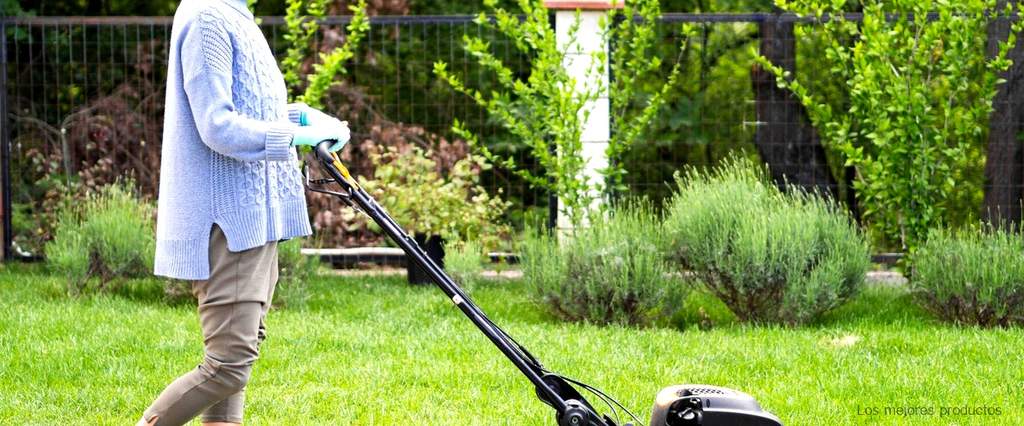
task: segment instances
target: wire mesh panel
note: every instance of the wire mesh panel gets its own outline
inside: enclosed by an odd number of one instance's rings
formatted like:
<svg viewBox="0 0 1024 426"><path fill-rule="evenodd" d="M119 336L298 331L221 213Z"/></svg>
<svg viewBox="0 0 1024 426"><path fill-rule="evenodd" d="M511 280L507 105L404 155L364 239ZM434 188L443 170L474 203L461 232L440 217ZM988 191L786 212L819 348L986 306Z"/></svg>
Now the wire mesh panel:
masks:
<svg viewBox="0 0 1024 426"><path fill-rule="evenodd" d="M14 254L38 255L51 235L57 212L74 188L94 188L128 177L144 196L156 199L164 96L171 18L23 18L6 21L9 125ZM494 77L482 71L462 48L464 35L479 36L490 42L495 54L524 76L528 58L510 48L507 41L475 24L469 16L449 17L374 17L369 33L345 72L324 98L324 110L349 121L353 130L352 147L346 151L355 174L372 174L372 163L366 154L371 146L416 147L432 151L439 168L449 168L469 151L465 143L453 137L450 129L455 118L461 120L495 151L530 167L532 160L468 98L455 92L433 76L434 61L444 61L471 85L482 90L492 90ZM543 210L548 197L543 190L532 188L509 171L496 168L481 172L481 186L513 203L507 219L522 225L530 209ZM303 71L309 72L315 53L333 47L344 33L345 17L328 17L316 38ZM283 57L287 49L282 18L261 18L260 23L276 55ZM380 238L364 229L343 231L346 237L326 240L333 245L374 245ZM321 200L323 205L314 204L311 213L317 219L320 209L341 209L334 200Z"/></svg>
<svg viewBox="0 0 1024 426"><path fill-rule="evenodd" d="M748 22L711 22L695 21L692 15L671 15L663 18L658 25L659 36L655 54L663 60L661 74L666 77L677 64L680 70L680 78L669 94L667 103L637 143L631 147L622 160L627 172L626 181L632 195L641 195L658 202L670 194L675 173L686 166L706 167L715 165L732 154L754 155L753 135L757 124L750 81L750 66L753 62L752 50L758 43L758 25ZM650 84L659 85L665 81L664 77L652 79ZM686 32L683 26L690 26L692 31Z"/></svg>
<svg viewBox="0 0 1024 426"><path fill-rule="evenodd" d="M7 113L5 131L10 144L10 189L14 242L23 253L39 254L71 181L88 188L103 185L128 174L144 196L156 197L170 17L153 18L9 18L4 21ZM755 64L757 52L797 75L816 91L841 107L843 96L823 57L824 47L813 32L798 38L796 28L815 24L770 14L728 15L668 15L659 20L655 54L662 59L661 76L679 64L681 75L666 104L636 144L619 160L626 170L627 194L661 200L671 193L674 174L685 166L708 167L732 155L747 156L767 163L776 181L831 194L853 207L852 174L837 154L826 149L799 102L775 84L775 77ZM514 48L510 41L474 23L469 16L433 17L374 17L365 41L324 99L325 110L351 122L353 141L345 153L355 173L369 175L375 167L369 156L377 146L430 148L441 169L469 151L450 129L458 118L495 152L514 157L523 167L538 168L524 147L469 98L454 91L433 75L434 63L441 60L472 87L486 92L498 88L494 80L463 47L463 36L479 36L490 42L491 51L521 78L529 77L530 58ZM1024 168L1015 139L1020 132L1016 79L1011 79L998 95L991 131L1006 155L990 155L988 188L995 197L990 204L1019 210ZM507 170L497 167L481 172L481 183L488 191L514 203L506 219L516 226L547 216L549 193L532 187ZM345 17L332 17L324 21L303 70L311 70L313 53L334 47L344 38ZM282 58L288 48L282 18L269 16L260 21L275 53ZM375 244L370 232L326 239L333 246ZM341 206L312 203L314 219L323 211L336 211ZM664 79L659 76L643 84L657 85ZM1020 47L1012 55L1024 55Z"/></svg>
<svg viewBox="0 0 1024 426"><path fill-rule="evenodd" d="M328 111L350 121L354 130L356 143L365 140L387 145L403 139L423 148L445 151L438 154L442 157L465 155L466 147L458 142L450 130L455 119L463 122L491 148L502 154L513 155L520 164L530 164L531 159L523 153L512 152L518 147L503 129L491 122L486 111L464 95L456 93L445 83L435 77L433 70L435 62L442 61L463 78L468 85L485 91L497 88L494 76L482 70L463 48L463 36L481 37L490 43L493 53L522 76L528 75L528 59L510 46L510 41L488 31L473 22L471 17L409 17L404 19L388 18L374 20L371 29L349 69L344 83L334 87L340 96L329 96L326 107ZM483 174L483 185L491 192L501 191L503 195L522 205L534 205L542 194L505 170L493 169ZM354 173L364 172L359 168L366 165L357 163L353 168Z"/></svg>
<svg viewBox="0 0 1024 426"><path fill-rule="evenodd" d="M171 29L168 18L97 21L71 18L36 18L15 21L6 25L7 80L6 87L11 202L15 248L22 254L38 254L42 245L49 237L59 208L73 181L93 188L111 182L121 176L130 177L143 193L155 194L159 164L159 145L162 129L163 90L166 77L166 44Z"/></svg>
<svg viewBox="0 0 1024 426"><path fill-rule="evenodd" d="M345 73L322 99L324 111L350 122L354 138L342 155L353 173L360 176L374 177L383 148L402 153L414 148L425 149L440 175L452 174L458 160L465 158L471 148L450 131L454 121L459 120L494 152L514 158L518 164L534 168L532 158L526 155L501 127L493 123L486 112L469 98L454 91L434 75L434 64L440 60L472 87L484 91L497 90L495 77L482 70L462 47L466 36L480 37L489 43L495 56L520 75L527 75L528 59L509 45L510 41L476 24L471 16L429 17L376 17ZM512 203L505 220L520 226L529 220L530 211L538 211L546 200L545 192L528 184L509 170L491 168L479 170L479 184L490 194ZM309 202L313 210L337 212L326 215L313 212L313 228L328 231L321 235L328 246L376 244L381 237L363 227L358 230L343 221L363 219L350 214L333 199L312 195ZM333 17L324 20L311 49L314 53L329 51L340 44L347 18ZM288 48L275 20L264 20L264 27L277 51L283 55ZM311 70L313 54L308 57L304 72ZM431 188L424 188L421 197L430 197ZM292 95L298 96L303 89L300 84ZM336 231L349 227L349 232Z"/></svg>

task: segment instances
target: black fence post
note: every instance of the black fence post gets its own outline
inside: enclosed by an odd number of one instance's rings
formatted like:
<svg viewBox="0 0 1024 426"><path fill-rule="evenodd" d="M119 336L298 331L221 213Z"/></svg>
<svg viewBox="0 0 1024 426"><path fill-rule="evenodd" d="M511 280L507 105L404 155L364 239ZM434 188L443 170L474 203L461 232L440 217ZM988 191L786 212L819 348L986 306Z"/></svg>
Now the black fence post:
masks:
<svg viewBox="0 0 1024 426"><path fill-rule="evenodd" d="M772 178L780 185L784 183L810 190L816 189L837 199L839 194L837 181L830 169L825 152L817 132L810 124L802 104L786 89L780 89L776 83L775 75L755 64L751 72L757 121L754 143L764 162L768 164ZM765 16L760 25L760 54L776 65L792 73L796 74L796 60L795 19L790 16L775 13Z"/></svg>
<svg viewBox="0 0 1024 426"><path fill-rule="evenodd" d="M0 219L2 223L2 253L0 253L0 259L7 260L10 256L12 237L12 217L10 192L11 188L9 168L10 164L10 139L9 118L7 100L8 83L7 64L7 23L5 19L0 19L0 187L0 192Z"/></svg>
<svg viewBox="0 0 1024 426"><path fill-rule="evenodd" d="M1024 43L1018 42L1010 51L1007 57L1013 61L1011 68L1000 76L1007 82L998 86L996 95L993 100L993 110L990 116L987 155L985 170L985 187L982 217L990 223L1007 225L1019 223L1022 215L1021 202L1024 197L1024 147L1018 137L1024 130L1024 110L1019 103L1024 93ZM1011 17L994 17L989 24L988 32L987 54L992 57L999 53L999 41L1007 38L1012 27ZM1005 1L1000 1L999 5L1005 5Z"/></svg>
<svg viewBox="0 0 1024 426"><path fill-rule="evenodd" d="M547 231L554 232L558 226L559 204L558 191L551 191L548 198L548 216L546 225ZM556 24L556 16L555 12L549 10L548 15L549 25L553 31L557 31ZM552 142L548 151L553 155L557 155L557 146ZM553 178L549 177L548 180L552 188L557 187Z"/></svg>

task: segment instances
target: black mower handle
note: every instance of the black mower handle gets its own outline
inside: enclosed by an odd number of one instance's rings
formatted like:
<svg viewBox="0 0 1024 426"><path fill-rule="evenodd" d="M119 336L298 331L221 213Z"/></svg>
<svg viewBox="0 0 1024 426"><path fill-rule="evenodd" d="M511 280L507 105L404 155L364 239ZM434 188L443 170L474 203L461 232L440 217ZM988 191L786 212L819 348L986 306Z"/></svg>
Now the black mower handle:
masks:
<svg viewBox="0 0 1024 426"><path fill-rule="evenodd" d="M314 147L315 154L330 178L322 181L337 183L346 193L315 190L337 196L351 206L356 207L373 220L405 252L406 256L427 273L435 283L450 299L533 384L540 399L556 410L556 416L559 426L616 426L615 422L606 416L602 418L587 400L562 377L544 370L532 355L489 319L486 315L452 279L444 272L443 268L430 258L416 242L401 227L353 178L336 153L329 151L335 140L323 140Z"/></svg>
<svg viewBox="0 0 1024 426"><path fill-rule="evenodd" d="M337 142L333 139L327 139L320 142L315 146L314 150L316 153L317 157L323 161L333 162L333 156L329 149L332 144Z"/></svg>

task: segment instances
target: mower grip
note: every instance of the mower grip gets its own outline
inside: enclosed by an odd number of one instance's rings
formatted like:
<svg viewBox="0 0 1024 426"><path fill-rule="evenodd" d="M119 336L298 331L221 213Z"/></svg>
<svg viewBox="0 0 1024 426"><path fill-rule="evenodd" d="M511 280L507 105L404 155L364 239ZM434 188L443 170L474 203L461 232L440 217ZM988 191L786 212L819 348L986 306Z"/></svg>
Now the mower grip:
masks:
<svg viewBox="0 0 1024 426"><path fill-rule="evenodd" d="M334 161L334 157L330 151L330 148L333 143L336 143L336 141L332 139L327 139L320 142L315 146L314 150L317 156L320 160L329 164Z"/></svg>

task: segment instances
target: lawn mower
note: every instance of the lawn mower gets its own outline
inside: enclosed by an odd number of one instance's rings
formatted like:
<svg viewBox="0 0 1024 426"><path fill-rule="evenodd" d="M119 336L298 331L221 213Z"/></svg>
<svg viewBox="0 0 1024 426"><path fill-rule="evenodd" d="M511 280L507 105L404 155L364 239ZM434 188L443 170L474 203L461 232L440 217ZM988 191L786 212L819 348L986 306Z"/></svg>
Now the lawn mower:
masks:
<svg viewBox="0 0 1024 426"><path fill-rule="evenodd" d="M555 410L557 426L619 426L621 420L617 411L621 410L630 417L628 425L639 425L643 422L622 405L597 388L548 370L527 350L502 329L492 322L464 291L445 272L353 178L336 153L330 152L329 148L333 141L328 140L320 143L314 149L315 160L322 166L328 177L321 179L311 179L307 167L303 168L306 187L312 191L335 196L347 205L367 215L400 247L416 266L420 267L454 304L519 370L532 384L539 399ZM665 388L657 396L650 422L650 426L782 426L778 418L762 409L754 398L744 393L726 388L704 385L682 385ZM588 391L606 403L615 418L600 414L578 390L577 386ZM329 189L330 185L340 186L340 191Z"/></svg>

